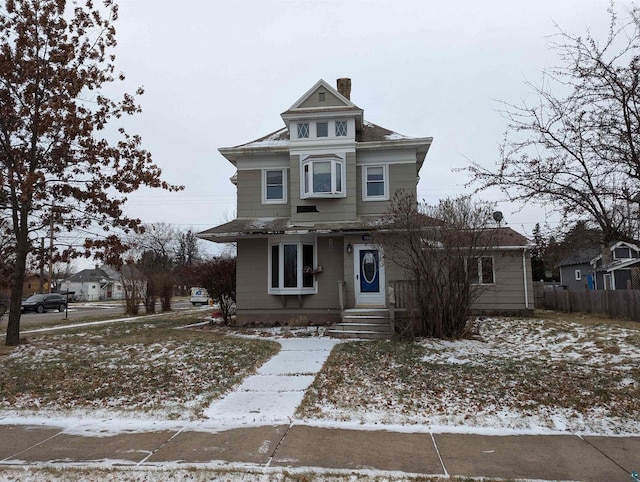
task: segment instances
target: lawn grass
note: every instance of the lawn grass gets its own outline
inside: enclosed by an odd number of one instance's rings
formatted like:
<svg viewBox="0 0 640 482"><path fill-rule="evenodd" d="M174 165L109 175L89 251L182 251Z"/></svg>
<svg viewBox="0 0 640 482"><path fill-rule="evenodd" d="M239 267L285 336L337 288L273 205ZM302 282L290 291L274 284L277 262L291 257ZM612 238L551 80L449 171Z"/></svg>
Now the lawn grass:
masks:
<svg viewBox="0 0 640 482"><path fill-rule="evenodd" d="M468 425L502 428L532 428L590 430L611 432L637 430L636 421L640 419L640 331L606 324L583 324L561 321L501 318L484 320L481 324L482 340L465 340L450 342L429 339L416 342L382 341L345 343L337 346L307 393L298 411L299 417L369 422Z"/></svg>
<svg viewBox="0 0 640 482"><path fill-rule="evenodd" d="M176 315L91 327L85 327L29 337L28 343L19 346L1 358L3 369L0 373L0 409L39 410L84 409L108 409L129 412L147 412L169 418L197 418L208 404L239 382L277 352L280 345L271 341L232 338L200 330L179 330L175 328L186 324L197 315Z"/></svg>

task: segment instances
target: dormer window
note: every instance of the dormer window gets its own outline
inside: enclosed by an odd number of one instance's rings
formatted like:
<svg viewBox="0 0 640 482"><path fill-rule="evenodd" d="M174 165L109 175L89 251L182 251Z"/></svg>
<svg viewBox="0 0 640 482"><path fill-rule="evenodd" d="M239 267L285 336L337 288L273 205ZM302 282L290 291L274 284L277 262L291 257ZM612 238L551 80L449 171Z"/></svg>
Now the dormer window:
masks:
<svg viewBox="0 0 640 482"><path fill-rule="evenodd" d="M627 259L632 258L631 251L629 247L622 246L620 247L615 248L614 253L614 259Z"/></svg>
<svg viewBox="0 0 640 482"><path fill-rule="evenodd" d="M316 134L318 138L323 137L328 137L328 123L326 122L320 122L316 123Z"/></svg>
<svg viewBox="0 0 640 482"><path fill-rule="evenodd" d="M343 160L337 157L321 157L311 156L302 162L301 176L302 192L302 198L319 197L345 197L344 180L344 164Z"/></svg>
<svg viewBox="0 0 640 482"><path fill-rule="evenodd" d="M308 138L309 136L309 124L307 123L300 123L297 125L298 129L298 138Z"/></svg>
<svg viewBox="0 0 640 482"><path fill-rule="evenodd" d="M347 136L347 121L336 121L335 124L335 135L338 137L343 136Z"/></svg>

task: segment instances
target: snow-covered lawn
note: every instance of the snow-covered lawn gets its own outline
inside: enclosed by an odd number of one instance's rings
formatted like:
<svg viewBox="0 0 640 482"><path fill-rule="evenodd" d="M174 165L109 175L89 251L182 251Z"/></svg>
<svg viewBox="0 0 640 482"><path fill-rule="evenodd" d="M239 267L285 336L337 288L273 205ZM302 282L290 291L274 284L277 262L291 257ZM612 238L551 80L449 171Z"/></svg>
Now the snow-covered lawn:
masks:
<svg viewBox="0 0 640 482"><path fill-rule="evenodd" d="M423 424L437 430L501 432L514 430L538 433L564 431L607 434L640 434L640 331L636 328L604 323L592 325L558 320L487 318L478 322L480 339L450 342L428 339L413 343L389 342L357 342L338 345L307 393L297 415L306 420L337 421L367 424Z"/></svg>
<svg viewBox="0 0 640 482"><path fill-rule="evenodd" d="M112 414L142 414L161 419L192 419L201 417L203 411L210 403L259 367L279 350L279 345L274 341L230 338L212 331L174 329L187 323L184 318L176 317L81 328L73 332L51 332L29 337L29 343L21 345L1 358L0 383L0 414L5 415L12 411L33 415L60 415L74 411L108 410Z"/></svg>

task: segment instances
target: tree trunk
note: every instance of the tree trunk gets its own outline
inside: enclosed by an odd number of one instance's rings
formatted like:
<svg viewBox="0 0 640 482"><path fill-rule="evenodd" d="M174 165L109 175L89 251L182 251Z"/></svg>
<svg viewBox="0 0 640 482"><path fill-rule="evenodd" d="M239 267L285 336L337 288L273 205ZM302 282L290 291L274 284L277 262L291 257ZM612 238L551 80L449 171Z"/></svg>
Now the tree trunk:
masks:
<svg viewBox="0 0 640 482"><path fill-rule="evenodd" d="M21 308L22 299L25 276L27 251L26 247L27 241L20 239L17 245L16 262L13 275L11 279L11 292L9 309L10 311L8 319L6 338L6 346L17 346L20 341L20 330Z"/></svg>

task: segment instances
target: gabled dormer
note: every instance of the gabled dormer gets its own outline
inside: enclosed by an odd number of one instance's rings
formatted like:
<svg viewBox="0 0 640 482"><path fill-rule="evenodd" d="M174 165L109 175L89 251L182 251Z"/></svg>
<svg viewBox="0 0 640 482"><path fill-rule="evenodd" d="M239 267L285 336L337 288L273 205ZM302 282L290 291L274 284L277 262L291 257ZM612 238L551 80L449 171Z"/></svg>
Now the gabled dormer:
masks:
<svg viewBox="0 0 640 482"><path fill-rule="evenodd" d="M337 90L321 79L304 94L286 111L280 115L289 130L291 148L301 147L313 145L355 143L356 133L362 129L363 121L363 110L358 107L350 101L351 79L344 78L337 81Z"/></svg>

